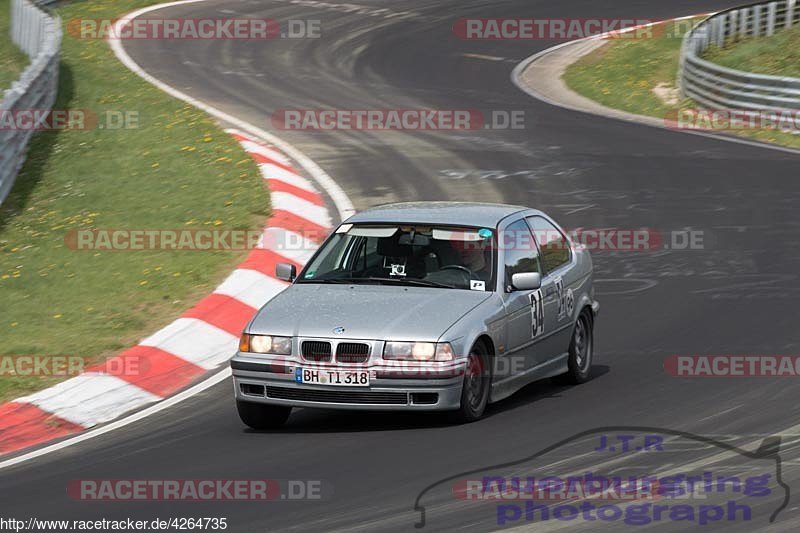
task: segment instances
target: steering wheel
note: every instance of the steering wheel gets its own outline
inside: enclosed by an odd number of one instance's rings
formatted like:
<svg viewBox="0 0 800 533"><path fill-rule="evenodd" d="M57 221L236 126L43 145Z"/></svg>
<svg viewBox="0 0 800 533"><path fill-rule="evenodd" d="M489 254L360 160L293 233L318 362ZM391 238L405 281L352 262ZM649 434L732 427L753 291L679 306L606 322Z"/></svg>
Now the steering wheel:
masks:
<svg viewBox="0 0 800 533"><path fill-rule="evenodd" d="M461 265L447 265L443 267L442 267L438 270L442 271L447 270L458 270L462 271L471 278L473 274L471 270Z"/></svg>
<svg viewBox="0 0 800 533"><path fill-rule="evenodd" d="M461 265L447 265L442 267L438 270L427 275L426 278L435 281L445 282L449 284L455 285L461 288L469 288L470 281L473 277L473 273L467 268ZM459 280L452 275L447 275L447 271L456 271L461 276L461 280Z"/></svg>

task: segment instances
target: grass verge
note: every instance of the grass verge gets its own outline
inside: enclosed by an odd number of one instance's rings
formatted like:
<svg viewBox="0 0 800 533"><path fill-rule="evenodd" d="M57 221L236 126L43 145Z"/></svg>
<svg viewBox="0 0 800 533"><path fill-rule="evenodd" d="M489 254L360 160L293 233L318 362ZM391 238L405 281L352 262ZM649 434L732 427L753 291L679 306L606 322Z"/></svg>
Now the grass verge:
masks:
<svg viewBox="0 0 800 533"><path fill-rule="evenodd" d="M679 109L702 107L688 99L678 99L676 89L682 37L691 26L685 20L677 23L667 23L649 39L627 39L609 40L607 44L586 55L568 67L564 75L564 80L571 89L606 106L632 113L660 118L673 117ZM782 41L790 36L777 36L732 45L728 48L713 52L709 59L716 62L718 57L724 57L727 66L746 70L761 61L772 50L778 50L789 45ZM800 149L800 136L773 130L750 130L734 132L740 136ZM799 31L792 52L780 52L787 56L794 55L794 69L799 69L797 46L800 42ZM771 67L762 64L762 68L775 68L779 62L773 61ZM745 47L744 51L737 50L741 44ZM780 37L779 41L766 43Z"/></svg>
<svg viewBox="0 0 800 533"><path fill-rule="evenodd" d="M800 25L792 28L779 31L769 37L752 37L738 41L730 42L723 48L711 47L704 57L709 60L726 67L762 74L785 76L800 78Z"/></svg>
<svg viewBox="0 0 800 533"><path fill-rule="evenodd" d="M667 23L665 31L653 32L653 38L609 40L605 45L586 55L568 67L564 75L564 80L571 89L606 106L638 114L662 117L675 106L658 97L654 89L659 86L674 91L680 56L681 38L689 26L683 22L679 24Z"/></svg>
<svg viewBox="0 0 800 533"><path fill-rule="evenodd" d="M2 92L10 87L12 83L18 79L29 61L27 56L15 46L10 37L10 0L0 0L0 99L2 99Z"/></svg>
<svg viewBox="0 0 800 533"><path fill-rule="evenodd" d="M94 363L125 349L174 319L201 297L210 292L245 254L222 251L75 251L65 245L65 236L73 229L251 229L261 227L268 212L268 198L257 168L241 147L205 114L162 93L119 64L105 40L79 40L64 31L57 109L85 109L98 118L98 124L109 126L109 117L123 111L130 118L125 129L99 128L38 133L32 140L27 160L8 199L0 208L0 349L0 355L77 356ZM101 0L75 3L58 10L65 24L76 18L116 18L155 0ZM54 378L0 375L0 401L51 385Z"/></svg>

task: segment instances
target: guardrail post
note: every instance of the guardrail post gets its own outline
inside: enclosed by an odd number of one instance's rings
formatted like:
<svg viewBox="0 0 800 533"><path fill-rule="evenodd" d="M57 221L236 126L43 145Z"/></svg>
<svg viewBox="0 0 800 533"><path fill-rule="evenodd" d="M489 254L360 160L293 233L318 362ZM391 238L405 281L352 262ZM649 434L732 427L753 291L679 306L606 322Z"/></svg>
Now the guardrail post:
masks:
<svg viewBox="0 0 800 533"><path fill-rule="evenodd" d="M747 7L741 9L740 14L740 22L739 26L740 30L740 37L745 38L747 35L747 26L749 11Z"/></svg>
<svg viewBox="0 0 800 533"><path fill-rule="evenodd" d="M787 0L787 4L786 19L785 27L788 28L792 27L794 17L796 0Z"/></svg>
<svg viewBox="0 0 800 533"><path fill-rule="evenodd" d="M737 35L737 31L738 9L730 12L730 22L729 35L732 40L736 39Z"/></svg>
<svg viewBox="0 0 800 533"><path fill-rule="evenodd" d="M19 14L20 0L12 0L10 5L11 35L12 42L18 46L19 46L19 31L20 25L18 24Z"/></svg>
<svg viewBox="0 0 800 533"><path fill-rule="evenodd" d="M707 36L705 40L707 47L709 43L716 43L716 36L717 26L714 20L711 20L707 27L706 36Z"/></svg>
<svg viewBox="0 0 800 533"><path fill-rule="evenodd" d="M759 36L761 32L760 25L761 27L761 5L757 5L752 9L754 9L753 14L753 24L752 22L753 29L752 36Z"/></svg>
<svg viewBox="0 0 800 533"><path fill-rule="evenodd" d="M724 46L725 40L725 28L726 16L727 15L723 14L713 20L717 23L716 24L715 37L716 35L715 44L720 48Z"/></svg>
<svg viewBox="0 0 800 533"><path fill-rule="evenodd" d="M25 4L26 8L26 29L30 29L35 22L36 14L32 5L26 2ZM26 35L24 52L31 56L33 56L31 52L33 47L33 33L30 31L24 31L25 37Z"/></svg>
<svg viewBox="0 0 800 533"><path fill-rule="evenodd" d="M20 40L18 45L24 52L26 45L26 36L24 30L27 26L27 21L28 13L27 6L24 1L21 2L20 17L19 21L20 25Z"/></svg>
<svg viewBox="0 0 800 533"><path fill-rule="evenodd" d="M29 53L31 57L35 57L38 54L39 40L41 36L41 31L39 20L38 22L38 17L34 17L32 26L29 30L31 34L31 47Z"/></svg>
<svg viewBox="0 0 800 533"><path fill-rule="evenodd" d="M774 35L776 23L777 7L777 2L771 2L768 6L767 24L766 31L766 35L770 36Z"/></svg>

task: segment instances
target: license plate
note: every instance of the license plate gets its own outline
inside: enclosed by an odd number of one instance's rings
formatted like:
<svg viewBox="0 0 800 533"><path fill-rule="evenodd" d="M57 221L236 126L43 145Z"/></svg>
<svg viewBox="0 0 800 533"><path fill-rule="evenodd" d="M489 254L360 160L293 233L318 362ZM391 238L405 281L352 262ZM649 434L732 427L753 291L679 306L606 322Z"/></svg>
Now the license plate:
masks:
<svg viewBox="0 0 800 533"><path fill-rule="evenodd" d="M369 371L363 370L354 371L344 370L334 370L310 368L295 368L295 382L301 384L313 384L339 386L368 387L370 384L370 376Z"/></svg>

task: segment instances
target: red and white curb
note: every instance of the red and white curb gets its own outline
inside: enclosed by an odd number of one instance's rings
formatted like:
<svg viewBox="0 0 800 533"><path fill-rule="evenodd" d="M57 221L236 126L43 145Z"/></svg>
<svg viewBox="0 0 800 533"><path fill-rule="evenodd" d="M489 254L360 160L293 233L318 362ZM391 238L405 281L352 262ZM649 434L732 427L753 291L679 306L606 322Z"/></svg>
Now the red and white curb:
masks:
<svg viewBox="0 0 800 533"><path fill-rule="evenodd" d="M223 283L179 318L133 347L75 377L42 391L0 405L0 453L8 453L85 430L116 419L128 412L162 400L185 388L209 372L225 364L236 351L240 333L259 308L289 285L273 276L277 262L293 263L300 269L331 229L332 221L322 196L311 182L302 176L282 152L238 130L226 130L233 135L256 162L271 192L272 213L259 244ZM271 246L275 243L302 243L289 250ZM125 372L131 368L139 368L138 372Z"/></svg>

